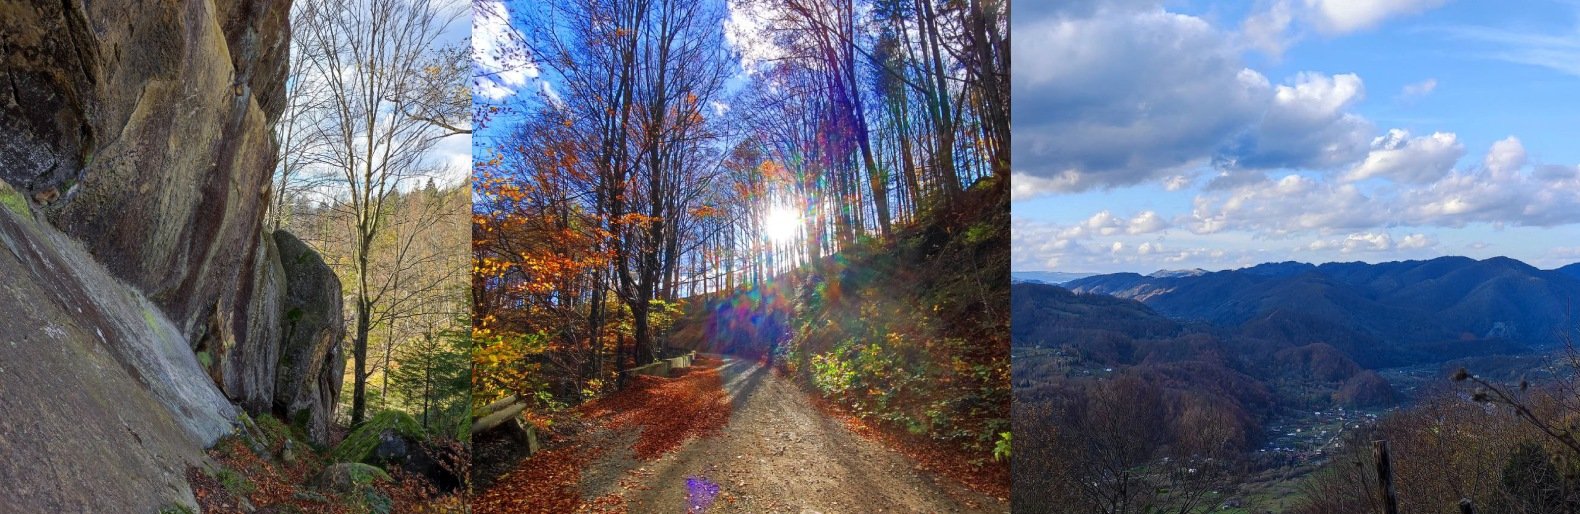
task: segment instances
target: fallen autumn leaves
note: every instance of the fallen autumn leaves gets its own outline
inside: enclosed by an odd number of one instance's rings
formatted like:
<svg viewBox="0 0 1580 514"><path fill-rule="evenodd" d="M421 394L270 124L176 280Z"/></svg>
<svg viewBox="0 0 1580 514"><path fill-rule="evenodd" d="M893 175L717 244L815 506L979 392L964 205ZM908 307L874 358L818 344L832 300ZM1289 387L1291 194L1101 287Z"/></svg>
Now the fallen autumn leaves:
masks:
<svg viewBox="0 0 1580 514"><path fill-rule="evenodd" d="M524 460L491 487L472 497L473 513L559 513L579 511L620 512L625 508L612 497L600 498L588 504L583 503L578 489L582 466L608 449L598 446L602 438L592 435L602 431L639 430L639 437L631 449L639 460L653 460L679 447L691 438L707 436L720 430L729 422L731 406L724 390L719 368L723 364L718 358L698 357L690 369L683 370L674 378L636 376L629 388L576 408L573 412L593 422L595 429L578 435L562 447L538 453Z"/></svg>

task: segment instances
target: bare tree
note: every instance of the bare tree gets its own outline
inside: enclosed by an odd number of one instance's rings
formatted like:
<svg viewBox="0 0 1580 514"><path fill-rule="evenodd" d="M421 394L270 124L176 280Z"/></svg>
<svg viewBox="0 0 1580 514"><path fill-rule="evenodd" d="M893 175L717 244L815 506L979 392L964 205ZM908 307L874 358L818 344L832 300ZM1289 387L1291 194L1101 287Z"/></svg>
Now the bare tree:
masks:
<svg viewBox="0 0 1580 514"><path fill-rule="evenodd" d="M272 184L272 200L268 222L276 230L288 224L296 203L315 195L315 191L326 183L326 175L311 173L312 156L321 151L324 140L316 136L319 119L327 105L327 92L322 81L315 80L310 61L312 53L300 45L293 45L290 51L284 109L275 126L275 132L280 142L279 157ZM310 3L303 2L293 5L293 16L305 9Z"/></svg>
<svg viewBox="0 0 1580 514"><path fill-rule="evenodd" d="M372 252L395 206L391 200L414 179L432 176L437 169L429 163L430 152L439 138L458 132L435 122L434 113L445 111L427 100L448 97L429 94L455 82L431 64L444 55L436 46L439 36L461 13L447 12L429 0L307 0L294 19L296 43L306 52L313 80L322 82L326 101L312 135L323 144L311 153L309 165L335 178L332 193L345 210L352 227L350 277L356 317L352 328L354 371L351 422L354 427L365 418L369 336L378 310L387 310L395 276L374 277Z"/></svg>

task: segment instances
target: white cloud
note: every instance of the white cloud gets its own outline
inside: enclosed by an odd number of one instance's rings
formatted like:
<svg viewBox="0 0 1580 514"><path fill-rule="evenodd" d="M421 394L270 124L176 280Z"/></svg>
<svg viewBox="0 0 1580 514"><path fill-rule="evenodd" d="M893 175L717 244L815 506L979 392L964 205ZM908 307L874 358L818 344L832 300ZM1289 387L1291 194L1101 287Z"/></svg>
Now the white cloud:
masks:
<svg viewBox="0 0 1580 514"><path fill-rule="evenodd" d="M1520 226L1552 226L1580 221L1580 167L1563 165L1533 165L1528 163L1522 146L1512 137L1493 144L1477 167L1452 171L1452 163L1464 152L1457 140L1446 134L1414 138L1401 131L1393 131L1378 142L1378 149L1361 165L1342 176L1289 174L1278 179L1242 180L1220 187L1210 187L1195 197L1191 214L1182 223L1194 234L1209 234L1227 231L1247 231L1263 237L1283 237L1304 233L1349 233L1388 226L1459 227L1474 223ZM1354 179L1369 177L1380 180L1359 182Z"/></svg>
<svg viewBox="0 0 1580 514"><path fill-rule="evenodd" d="M1205 193L1195 198L1189 229L1196 234L1209 234L1227 230L1244 230L1275 236L1282 236L1310 231L1327 232L1376 226L1384 219L1378 203L1352 184L1334 183L1291 173L1276 181L1268 180L1223 191Z"/></svg>
<svg viewBox="0 0 1580 514"><path fill-rule="evenodd" d="M1385 251L1392 250L1394 245L1391 237L1386 233L1376 233L1368 232L1348 235L1342 243L1341 252L1348 253L1359 251Z"/></svg>
<svg viewBox="0 0 1580 514"><path fill-rule="evenodd" d="M1373 128L1372 124L1348 110L1365 97L1365 87L1360 77L1354 74L1327 75L1313 72L1300 72L1290 82L1273 88L1271 101L1259 123L1235 139L1218 157L1221 166L1254 169L1297 168L1328 168L1347 164L1363 156Z"/></svg>
<svg viewBox="0 0 1580 514"><path fill-rule="evenodd" d="M511 24L510 12L504 2L495 0L478 0L473 4L472 31L473 63L478 72L474 74L474 93L495 100L516 94L521 86L538 77L540 72L524 45L524 38Z"/></svg>
<svg viewBox="0 0 1580 514"><path fill-rule="evenodd" d="M1357 181L1377 177L1383 177L1401 183L1429 183L1446 175L1464 153L1464 148L1453 133L1438 132L1429 136L1411 137L1408 131L1394 128L1387 133L1372 140L1370 152L1363 161L1344 174L1344 180Z"/></svg>
<svg viewBox="0 0 1580 514"><path fill-rule="evenodd" d="M1105 210L1095 214L1085 222L1085 227L1090 233L1107 236L1116 234L1120 232L1123 222L1109 211Z"/></svg>
<svg viewBox="0 0 1580 514"><path fill-rule="evenodd" d="M1236 53L1205 20L1152 8L1135 10L1105 9L1053 11L1052 17L1036 18L1015 13L1013 52L1039 57L1020 61L1012 78L1015 139L1012 158L1018 175L1043 178L1033 186L1015 188L1023 195L1131 185L1180 175L1182 169L1204 163L1225 140L1255 121L1271 99L1265 77L1243 67Z"/></svg>
<svg viewBox="0 0 1580 514"><path fill-rule="evenodd" d="M1401 249L1416 249L1427 248L1436 246L1438 242L1436 238L1422 233L1414 233L1406 236L1398 242L1397 247Z"/></svg>
<svg viewBox="0 0 1580 514"><path fill-rule="evenodd" d="M1354 73L1299 72L1278 85L1243 64L1242 55L1247 46L1276 54L1284 49L1295 21L1318 18L1332 26L1351 30L1391 16L1423 10L1432 2L1380 2L1370 7L1341 1L1264 0L1242 23L1238 33L1223 33L1202 18L1169 12L1156 2L1129 1L1118 4L1076 2L1018 12L1014 20L1014 53L1039 56L1019 63L1012 79L1016 140L1012 150L1017 198L1155 183L1171 191L1185 188L1203 165L1225 170L1344 169L1367 157L1377 127L1354 110L1366 97L1365 82ZM1435 86L1435 78L1409 88L1423 93Z"/></svg>
<svg viewBox="0 0 1580 514"><path fill-rule="evenodd" d="M1341 252L1346 253L1350 253L1358 251L1382 251L1391 250L1393 246L1392 239L1388 234L1382 233L1365 233L1361 234L1352 234L1346 237L1342 244Z"/></svg>
<svg viewBox="0 0 1580 514"><path fill-rule="evenodd" d="M1429 78L1425 80L1417 83L1408 84L1402 87L1401 92L1401 96L1408 98L1413 98L1425 96L1433 92L1436 88L1438 84L1436 78Z"/></svg>
<svg viewBox="0 0 1580 514"><path fill-rule="evenodd" d="M1364 96L1364 86L1360 78L1353 73L1336 75L1330 77L1318 73L1302 72L1296 75L1293 85L1279 85L1275 94L1276 103L1282 109L1292 112L1294 117L1311 118L1328 118L1340 114L1342 110Z"/></svg>
<svg viewBox="0 0 1580 514"><path fill-rule="evenodd" d="M1436 246L1437 240L1433 237L1420 233L1409 234L1396 241L1390 233L1376 231L1350 233L1341 239L1319 239L1308 244L1302 249L1316 252L1337 251L1342 254L1357 253L1373 253L1423 249Z"/></svg>
<svg viewBox="0 0 1580 514"><path fill-rule="evenodd" d="M1144 211L1129 220L1126 229L1126 233L1132 235L1147 234L1157 232L1168 228L1168 223L1157 212L1148 210L1150 211Z"/></svg>
<svg viewBox="0 0 1580 514"><path fill-rule="evenodd" d="M1271 56L1281 56L1291 42L1285 34L1295 16L1288 0L1277 0L1266 5L1266 9L1254 12L1242 22L1241 35L1247 45Z"/></svg>
<svg viewBox="0 0 1580 514"><path fill-rule="evenodd" d="M1182 190L1190 186L1193 180L1191 177L1184 175L1174 175L1164 179L1164 190L1172 192Z"/></svg>
<svg viewBox="0 0 1580 514"><path fill-rule="evenodd" d="M1447 0L1306 0L1298 4L1293 0L1259 0L1255 9L1242 21L1239 35L1243 46L1260 51L1276 59L1300 38L1301 27L1309 27L1329 36L1334 36L1374 27L1388 19L1421 13L1443 4Z"/></svg>
<svg viewBox="0 0 1580 514"><path fill-rule="evenodd" d="M1446 0L1306 0L1306 4L1313 14L1319 30L1331 34L1338 34L1371 28L1390 18L1421 13L1443 4Z"/></svg>
<svg viewBox="0 0 1580 514"><path fill-rule="evenodd" d="M1011 186L1012 200L1017 200L1033 198L1052 193L1072 190L1075 183L1079 180L1078 173L1072 170L1067 170L1066 172L1060 173L1053 178L1045 178L1018 171L1012 173Z"/></svg>
<svg viewBox="0 0 1580 514"><path fill-rule="evenodd" d="M1513 177L1526 163L1526 152L1520 140L1513 136L1494 142L1484 159L1483 164L1493 179L1507 179Z"/></svg>
<svg viewBox="0 0 1580 514"><path fill-rule="evenodd" d="M1059 240L1080 239L1124 235L1142 235L1154 233L1167 229L1170 223L1155 211L1142 211L1129 219L1116 215L1107 209L1096 213L1079 223L1074 225L1061 227L1047 235Z"/></svg>
<svg viewBox="0 0 1580 514"><path fill-rule="evenodd" d="M1427 187L1408 190L1401 195L1404 218L1423 224L1457 227L1472 223L1505 224L1520 226L1550 226L1580 222L1580 176L1575 167L1548 165L1529 166L1523 146L1517 138L1509 137L1494 143L1489 149L1480 168L1454 172Z"/></svg>

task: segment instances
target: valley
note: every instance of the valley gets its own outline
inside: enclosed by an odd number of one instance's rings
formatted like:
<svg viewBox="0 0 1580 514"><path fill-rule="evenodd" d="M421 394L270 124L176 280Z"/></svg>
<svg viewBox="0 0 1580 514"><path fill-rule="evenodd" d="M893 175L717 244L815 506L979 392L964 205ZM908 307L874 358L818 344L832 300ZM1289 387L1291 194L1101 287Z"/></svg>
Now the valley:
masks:
<svg viewBox="0 0 1580 514"><path fill-rule="evenodd" d="M1447 258L1373 265L1280 263L1222 272L1099 275L1071 280L1062 287L1021 281L1012 288L1013 383L1016 400L1014 430L1025 435L1024 459L1017 463L1016 492L1028 486L1059 493L1017 500L1042 506L1075 505L1137 479L1165 493L1146 501L1175 505L1216 506L1224 512L1285 512L1304 504L1312 484L1338 461L1349 462L1355 445L1413 412L1417 402L1470 397L1448 379L1461 367L1497 383L1550 383L1564 377L1565 297L1580 297L1580 284L1566 270L1541 270L1507 259ZM1058 476L1106 477L1086 487L1066 487Z"/></svg>

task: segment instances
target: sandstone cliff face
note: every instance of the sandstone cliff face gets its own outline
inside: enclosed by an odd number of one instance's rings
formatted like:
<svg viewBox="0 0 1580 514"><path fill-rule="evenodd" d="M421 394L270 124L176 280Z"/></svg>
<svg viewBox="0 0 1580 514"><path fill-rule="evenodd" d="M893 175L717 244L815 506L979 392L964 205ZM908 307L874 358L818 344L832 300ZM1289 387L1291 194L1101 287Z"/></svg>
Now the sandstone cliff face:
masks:
<svg viewBox="0 0 1580 514"><path fill-rule="evenodd" d="M11 35L4 68L13 84L14 108L5 114L4 128L34 128L32 140L47 144L43 151L14 155L7 161L42 160L31 167L54 170L37 177L4 177L28 193L57 196L45 209L54 225L78 239L114 274L144 291L176 322L190 341L234 342L245 335L245 316L267 188L277 151L269 126L281 109L258 101L282 94L283 59L257 60L285 51L287 1L245 3L247 7L208 0L126 0L110 2L32 3L8 6L0 31Z"/></svg>
<svg viewBox="0 0 1580 514"><path fill-rule="evenodd" d="M124 512L153 512L164 506L193 503L184 474L187 466L201 462L203 445L230 431L237 410L212 384L174 325L138 291L113 277L74 240L33 216L21 195L0 182L0 278L0 392L0 508L0 512L94 512L113 506Z"/></svg>
<svg viewBox="0 0 1580 514"><path fill-rule="evenodd" d="M0 392L0 497L0 511L79 511L91 505L157 506L190 500L181 471L201 458L201 448L232 429L237 405L251 412L273 411L305 426L319 442L326 440L343 371L340 283L312 250L296 242L289 260L282 260L281 241L296 238L267 233L262 224L278 147L271 129L283 106L290 0L135 0L55 2L0 0L0 244Z"/></svg>

